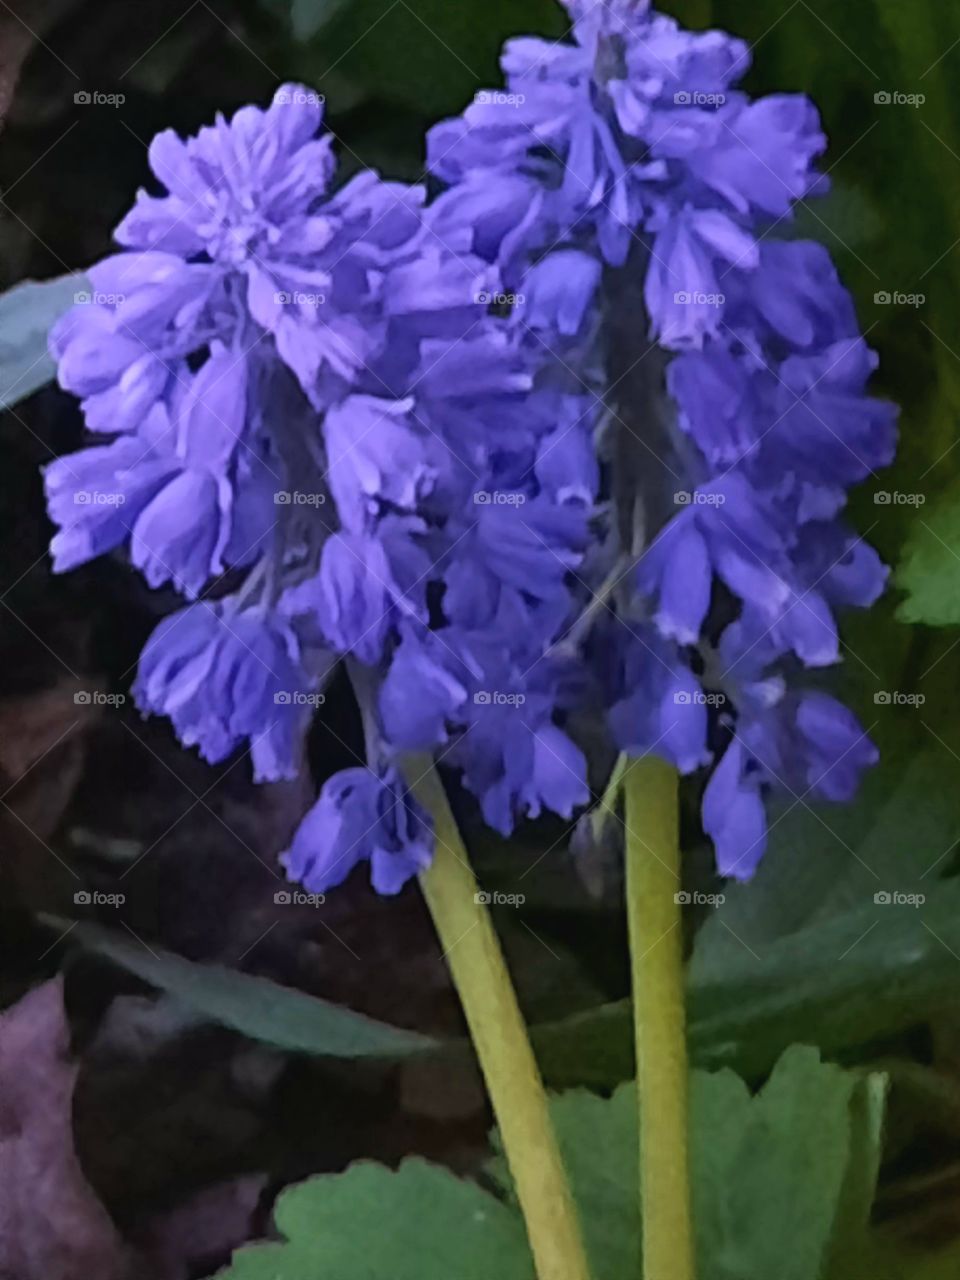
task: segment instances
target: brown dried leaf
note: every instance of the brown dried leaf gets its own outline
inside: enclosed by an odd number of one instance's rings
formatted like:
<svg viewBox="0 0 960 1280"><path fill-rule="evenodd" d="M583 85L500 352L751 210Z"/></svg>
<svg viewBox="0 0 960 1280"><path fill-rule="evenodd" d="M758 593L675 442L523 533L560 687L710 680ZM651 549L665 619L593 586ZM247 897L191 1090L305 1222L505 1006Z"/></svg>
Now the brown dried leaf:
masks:
<svg viewBox="0 0 960 1280"><path fill-rule="evenodd" d="M12 101L22 67L44 35L70 10L77 7L76 0L14 0L1 6L5 12L0 13L0 128Z"/></svg>
<svg viewBox="0 0 960 1280"><path fill-rule="evenodd" d="M77 1067L68 1059L69 1043L60 978L34 989L0 1018L0 1276L5 1280L124 1280L130 1275L130 1256L108 1214L88 1184L73 1147L72 1097Z"/></svg>
<svg viewBox="0 0 960 1280"><path fill-rule="evenodd" d="M0 702L0 776L5 777L7 787L18 782L47 755L75 738L97 718L97 708L89 702L90 681L67 679L48 689L23 698L7 699ZM77 696L86 697L86 702L77 702Z"/></svg>

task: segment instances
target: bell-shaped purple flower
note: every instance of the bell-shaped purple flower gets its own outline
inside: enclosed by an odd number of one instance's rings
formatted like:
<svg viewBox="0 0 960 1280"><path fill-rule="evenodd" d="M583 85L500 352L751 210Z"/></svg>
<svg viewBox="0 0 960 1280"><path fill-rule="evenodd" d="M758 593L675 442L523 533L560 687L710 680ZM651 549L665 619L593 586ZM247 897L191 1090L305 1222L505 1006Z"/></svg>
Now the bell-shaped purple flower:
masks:
<svg viewBox="0 0 960 1280"><path fill-rule="evenodd" d="M260 610L232 611L222 603L214 607L201 602L169 616L155 629L141 656L133 697L143 712L169 716L182 743L197 747L204 759L217 764L248 741L256 781L273 781L296 776L299 766L300 736L312 683L302 666L299 644L291 628Z"/></svg>
<svg viewBox="0 0 960 1280"><path fill-rule="evenodd" d="M369 860L372 884L380 894L393 895L431 862L434 844L431 822L394 767L378 773L360 767L343 770L326 781L317 801L299 826L291 846L281 859L291 878L312 892L323 892L342 883L359 862Z"/></svg>
<svg viewBox="0 0 960 1280"><path fill-rule="evenodd" d="M669 219L654 239L645 288L645 300L653 331L664 347L675 349L702 346L705 338L720 331L726 297L721 280L721 264L733 265L743 270L755 269L759 262L759 250L753 237L728 215L716 209L695 209L687 205L677 216Z"/></svg>

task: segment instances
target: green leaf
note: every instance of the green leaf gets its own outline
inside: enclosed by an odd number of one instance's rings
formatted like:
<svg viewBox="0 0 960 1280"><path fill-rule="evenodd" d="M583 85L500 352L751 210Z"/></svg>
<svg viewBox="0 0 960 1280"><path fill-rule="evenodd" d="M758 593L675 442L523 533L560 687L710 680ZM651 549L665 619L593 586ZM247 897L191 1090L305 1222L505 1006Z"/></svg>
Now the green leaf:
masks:
<svg viewBox="0 0 960 1280"><path fill-rule="evenodd" d="M846 1052L923 1023L953 998L960 975L960 881L930 882L923 906L876 903L872 900L766 943L717 949L712 970L704 952L688 980L688 1041L692 1062L705 1066L731 1065L750 1079L762 1076L790 1043L800 1039L830 1053ZM532 1038L545 1078L555 1087L587 1082L595 1087L609 1087L633 1073L631 1005L625 1000L532 1030Z"/></svg>
<svg viewBox="0 0 960 1280"><path fill-rule="evenodd" d="M347 4L347 0L265 0L266 7L282 16L288 24L295 39L299 41L307 41L318 35Z"/></svg>
<svg viewBox="0 0 960 1280"><path fill-rule="evenodd" d="M732 1072L693 1073L691 1098L692 1168L700 1280L819 1280L840 1239L863 1239L878 1160L882 1084L822 1063L814 1050L796 1046L784 1056L765 1087L754 1097ZM368 1163L355 1164L343 1174L318 1176L285 1192L278 1201L275 1223L285 1242L250 1246L239 1251L221 1280L457 1280L530 1280L533 1274L524 1227L502 1152L487 1167L504 1200L421 1160L407 1160L396 1173ZM606 1099L579 1089L551 1100L555 1127L582 1222L594 1280L621 1280L637 1273L641 1249L637 1176L636 1089L631 1081Z"/></svg>
<svg viewBox="0 0 960 1280"><path fill-rule="evenodd" d="M960 624L960 483L955 483L929 511L919 508L913 530L905 546L902 562L896 574L896 584L908 593L897 614L903 621L940 626Z"/></svg>
<svg viewBox="0 0 960 1280"><path fill-rule="evenodd" d="M748 1077L759 1074L790 1039L808 1040L831 1054L922 1023L955 992L960 973L960 882L933 886L924 906L870 903L756 950L728 954L710 979L702 974L689 990L690 1049L695 1061L733 1064Z"/></svg>
<svg viewBox="0 0 960 1280"><path fill-rule="evenodd" d="M818 1280L827 1259L844 1256L849 1241L863 1242L875 1189L885 1088L882 1076L863 1080L855 1073L821 1062L815 1050L795 1045L784 1054L764 1088L755 1097L732 1071L691 1073L691 1160L700 1280ZM578 1090L556 1097L552 1107L558 1138L579 1207L595 1280L618 1280L635 1273L641 1246L638 1213L636 1097L634 1082L621 1085L609 1100ZM501 1184L508 1184L502 1157L492 1169Z"/></svg>
<svg viewBox="0 0 960 1280"><path fill-rule="evenodd" d="M691 1102L694 1208L702 1280L767 1280L817 1280L830 1247L851 1152L851 1108L857 1085L856 1075L820 1062L816 1051L798 1046L784 1055L763 1090L753 1098L740 1078L726 1071L712 1075L694 1073Z"/></svg>
<svg viewBox="0 0 960 1280"><path fill-rule="evenodd" d="M591 1010L531 1028L531 1039L541 1070L548 1085L558 1089L578 1087L608 1088L632 1077L635 1068L631 1001L627 999L605 1004Z"/></svg>
<svg viewBox="0 0 960 1280"><path fill-rule="evenodd" d="M942 1001L960 976L960 882L938 879L949 869L960 826L960 800L953 777L954 767L942 754L926 753L903 767L895 760L869 780L862 797L854 806L833 809L796 806L788 818L773 823L770 849L752 884L723 886L726 900L709 918L697 937L689 972L691 1050L700 1062L730 1063L748 1075L765 1070L791 1039L803 1039L833 1053L921 1023Z"/></svg>
<svg viewBox="0 0 960 1280"><path fill-rule="evenodd" d="M709 914L697 936L687 975L689 1046L696 1065L730 1065L752 1078L768 1070L788 1045L799 1039L836 1053L919 1024L940 1008L960 977L960 883L938 879L952 867L952 851L960 834L960 794L955 784L955 765L942 750L909 756L892 754L869 778L858 801L850 806L815 806L789 801L771 816L770 847L752 883L722 885L725 902ZM631 1010L624 1000L532 1029L534 1044L547 1079L554 1087L609 1087L633 1074ZM917 907L874 901L876 894L921 894L925 900Z"/></svg>
<svg viewBox="0 0 960 1280"><path fill-rule="evenodd" d="M9 408L33 393L54 377L55 366L47 350L48 332L55 321L86 289L86 281L81 274L72 274L42 282L26 281L0 295L0 410Z"/></svg>
<svg viewBox="0 0 960 1280"><path fill-rule="evenodd" d="M342 1174L317 1176L282 1193L276 1205L276 1224L285 1242L253 1245L236 1252L232 1265L220 1273L221 1280L491 1280L533 1280L534 1274L521 1215L476 1185L418 1159L407 1159L395 1173L374 1163L358 1163Z"/></svg>
<svg viewBox="0 0 960 1280"><path fill-rule="evenodd" d="M579 1089L552 1099L552 1114L564 1164L568 1170L579 1213L594 1280L620 1280L636 1273L641 1246L639 1213L638 1150L635 1083L623 1084L609 1100ZM509 1186L505 1165L501 1160L497 1164L501 1181Z"/></svg>
<svg viewBox="0 0 960 1280"><path fill-rule="evenodd" d="M889 1082L885 1075L873 1071L858 1082L851 1103L850 1154L826 1269L828 1276L837 1280L851 1280L870 1247L870 1224L871 1212L876 1193L882 1155L884 1119ZM882 1273L878 1268L874 1280L882 1280Z"/></svg>
<svg viewBox="0 0 960 1280"><path fill-rule="evenodd" d="M82 924L71 930L71 937L112 960L150 984L177 997L187 1007L224 1026L288 1051L347 1058L404 1056L437 1048L438 1042L421 1034L397 1028L263 978L216 965L202 964L116 936L98 926ZM62 929L68 923L47 916L46 921Z"/></svg>
<svg viewBox="0 0 960 1280"><path fill-rule="evenodd" d="M954 784L955 765L941 752L927 751L903 762L893 757L868 776L856 803L846 806L807 805L788 801L771 813L769 848L753 880L746 884L725 883L723 906L711 913L697 937L690 971L694 982L714 978L729 953L741 957L819 921L825 922L845 909L871 906L875 892L899 890L930 893L950 862L946 855L960 835L960 794Z"/></svg>

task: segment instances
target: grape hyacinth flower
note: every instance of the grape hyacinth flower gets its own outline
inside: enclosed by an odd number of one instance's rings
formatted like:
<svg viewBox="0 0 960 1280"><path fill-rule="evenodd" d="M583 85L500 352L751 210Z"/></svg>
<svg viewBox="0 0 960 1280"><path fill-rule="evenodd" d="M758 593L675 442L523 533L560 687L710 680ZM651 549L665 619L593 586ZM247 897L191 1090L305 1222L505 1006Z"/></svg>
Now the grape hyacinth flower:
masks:
<svg viewBox="0 0 960 1280"><path fill-rule="evenodd" d="M514 313L528 340L549 348L588 393L596 391L608 414L597 440L613 505L594 572L574 571L584 619L602 597L604 612L589 628L570 623L605 701L614 738L630 754L660 753L686 774L714 762L704 798L704 821L722 873L749 878L765 848L764 795L773 790L847 801L877 753L850 712L828 696L790 687L797 667L822 667L840 660L835 610L871 604L882 591L886 574L876 555L842 523L846 489L892 461L896 410L865 393L876 360L859 334L853 305L821 245L776 237L796 201L826 190L811 166L826 145L814 107L798 94L752 100L734 86L749 66L747 46L721 32L690 33L642 3L571 5L573 43L515 39L504 50L505 93L481 93L461 119L436 126L427 143L432 170L448 187L436 203L446 234L498 265L527 302ZM528 188L527 203L499 200L500 185ZM643 302L652 346L638 323Z"/></svg>
<svg viewBox="0 0 960 1280"><path fill-rule="evenodd" d="M536 698L525 693L529 670L560 635L571 608L568 571L583 559L598 469L543 445L557 430L590 416L588 402L491 302L503 289L497 268L478 256L451 251L436 234L423 191L362 174L335 191L329 138L314 138L323 116L316 95L285 85L266 112L251 107L186 141L165 133L151 146L151 163L168 195L142 195L116 234L130 249L92 268L97 303L76 305L51 338L63 385L80 395L89 428L115 437L52 463L46 478L57 570L123 546L153 588L170 584L192 603L160 624L144 651L134 695L143 712L169 715L181 740L215 762L248 743L258 781L293 776L310 707L339 658L372 675L365 693L369 767L361 783L351 770L328 783L289 852L290 872L333 883L360 859L370 860L377 888L393 893L429 859L430 830L401 792L394 757L418 738L406 707L432 724L424 749L504 715L517 699L526 706L525 733L505 748L481 728L462 765L483 806L508 831L517 813L552 805L569 817L588 792L563 785L544 743L553 742L584 771L580 751L555 723L555 695L546 685ZM378 688L394 687L405 666L426 680L434 667L460 694L433 713L422 696L377 710ZM343 832L336 855L313 847L335 812Z"/></svg>
<svg viewBox="0 0 960 1280"><path fill-rule="evenodd" d="M803 671L839 661L838 609L869 606L884 588L885 568L842 519L847 490L891 461L896 410L866 393L875 362L825 248L783 235L796 203L826 190L812 166L826 145L814 107L800 94L752 99L736 86L749 65L747 45L719 31L689 33L639 0L596 5L570 0L571 39L515 38L504 47L505 88L480 91L462 117L437 124L427 139L432 192L362 173L338 187L320 98L301 86L282 86L266 110L248 106L184 141L168 130L152 142L149 161L163 193L141 195L116 232L123 249L90 270L98 302L74 307L51 336L62 385L80 397L88 429L114 438L58 460L46 472L57 571L123 546L153 588L169 584L191 602L158 627L143 654L135 695L143 711L169 715L181 740L216 761L248 743L258 780L289 777L298 769L307 708L342 659L362 705L368 759L328 780L284 858L290 875L320 893L368 860L376 889L392 894L430 861L432 833L399 768L405 753L430 753L458 772L489 825L503 833L547 809L568 819L591 798L580 728L602 729L621 751L663 757L684 774L707 771L702 816L722 874L749 878L765 850L765 798L777 790L844 802L876 752L847 708L803 685Z"/></svg>

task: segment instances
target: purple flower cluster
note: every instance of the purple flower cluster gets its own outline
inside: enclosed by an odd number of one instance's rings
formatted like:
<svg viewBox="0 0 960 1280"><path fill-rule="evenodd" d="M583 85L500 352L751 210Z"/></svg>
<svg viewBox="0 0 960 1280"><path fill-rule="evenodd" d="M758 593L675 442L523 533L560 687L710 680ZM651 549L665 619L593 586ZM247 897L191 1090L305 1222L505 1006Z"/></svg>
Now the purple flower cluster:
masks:
<svg viewBox="0 0 960 1280"><path fill-rule="evenodd" d="M349 770L329 782L288 853L289 872L315 890L340 881L359 859L370 859L377 888L392 893L428 859L433 835L393 764L400 751L446 746L492 823L509 832L517 812L551 807L567 815L588 799L581 753L555 723L556 679L547 653L571 609L567 574L583 558L597 471L552 443L579 422L579 448L589 453L587 398L502 312L503 281L494 264L439 237L422 188L396 185L365 172L331 194L333 162L316 94L285 85L266 111L248 107L187 141L162 133L150 147L151 165L167 194L141 196L116 233L127 249L91 269L92 295L65 315L51 336L62 385L80 396L88 428L114 438L54 462L46 474L55 567L62 571L124 544L152 587L171 584L191 602L158 626L143 653L134 695L143 711L169 715L180 739L216 762L248 743L257 781L291 778L300 766L302 738L327 676L342 656L364 691L369 769ZM515 709L522 708L522 730L505 732Z"/></svg>
<svg viewBox="0 0 960 1280"><path fill-rule="evenodd" d="M639 2L574 3L573 43L515 39L504 50L505 89L480 92L465 114L430 131L427 157L440 194L362 174L334 189L334 162L317 95L285 85L265 112L249 106L184 142L169 131L154 139L149 158L163 193L141 196L116 233L125 250L91 269L92 301L74 307L52 334L61 384L81 397L88 428L114 438L52 463L46 477L58 571L124 545L152 587L170 584L188 599L148 640L135 691L142 710L169 715L181 740L216 762L248 743L258 781L295 774L308 719L333 668L344 658L364 713L368 763L330 778L284 857L290 876L321 892L368 859L376 889L391 894L430 860L433 836L397 765L403 753L430 753L459 770L491 827L508 834L518 819L548 809L567 817L589 800L586 761L571 727L600 717L622 750L663 755L685 773L713 764L702 812L724 874L749 876L765 847L764 795L771 787L847 800L875 752L850 712L825 694L792 688L788 676L839 660L835 608L872 603L886 576L876 556L841 523L846 489L891 459L896 414L864 393L875 360L858 332L852 304L820 245L772 237L797 200L823 187L810 166L825 144L812 106L800 96L751 99L732 87L747 68L747 47L721 32L688 33ZM653 369L640 404L633 394L635 368Z"/></svg>
<svg viewBox="0 0 960 1280"><path fill-rule="evenodd" d="M826 144L813 106L798 94L752 99L734 87L749 65L746 45L720 32L691 33L641 3L586 4L573 10L573 44L517 39L504 48L505 91L480 94L461 118L433 129L428 150L434 172L451 186L440 200L446 230L497 264L526 303L517 317L554 350L604 317L585 364L575 365L585 387L592 385L594 357L608 365L602 393L619 447L609 456L613 494L623 467L642 475L619 503L619 538L603 609L585 644L618 743L632 755L656 751L686 773L716 761L704 794L703 819L722 873L747 878L763 853L766 836L763 795L771 788L847 801L876 753L852 713L824 693L789 689L788 675L839 661L836 607L870 605L883 590L886 570L841 519L846 489L892 461L896 410L865 393L876 359L860 336L851 299L820 244L774 237L796 201L825 189L811 165ZM666 368L644 406L630 405L617 395L632 369L649 362L652 348ZM604 588L584 573L594 599Z"/></svg>

